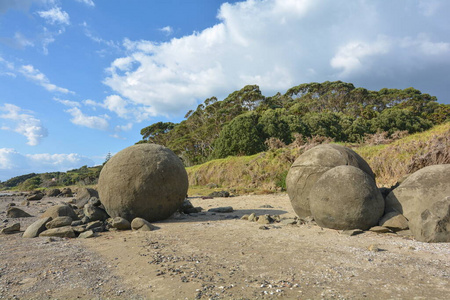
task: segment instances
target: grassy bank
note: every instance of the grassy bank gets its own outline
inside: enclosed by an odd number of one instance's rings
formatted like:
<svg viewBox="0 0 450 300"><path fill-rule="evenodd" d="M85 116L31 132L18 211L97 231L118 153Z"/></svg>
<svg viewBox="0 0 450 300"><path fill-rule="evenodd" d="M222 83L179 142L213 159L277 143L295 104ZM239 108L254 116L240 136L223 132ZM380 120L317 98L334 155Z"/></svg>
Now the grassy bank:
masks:
<svg viewBox="0 0 450 300"><path fill-rule="evenodd" d="M250 156L231 157L210 161L204 164L187 168L189 178L191 194L198 192L202 194L209 190L206 186L217 186L223 189L234 189L241 193L258 191L263 193L279 191L285 188L285 177L291 165L299 155L314 145L305 145L295 148L283 148L269 151ZM450 163L450 123L445 123L424 132L410 135L387 144L375 145L355 145L351 147L367 161L376 175L378 186L391 186L408 174L428 165L443 163Z"/></svg>

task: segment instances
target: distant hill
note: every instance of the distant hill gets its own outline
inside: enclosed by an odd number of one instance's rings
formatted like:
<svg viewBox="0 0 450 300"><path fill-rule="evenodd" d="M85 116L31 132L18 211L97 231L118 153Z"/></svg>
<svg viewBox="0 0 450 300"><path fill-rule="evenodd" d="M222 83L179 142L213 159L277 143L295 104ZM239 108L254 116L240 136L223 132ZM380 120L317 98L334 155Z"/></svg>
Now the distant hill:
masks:
<svg viewBox="0 0 450 300"><path fill-rule="evenodd" d="M53 172L37 174L33 173L14 177L4 182L0 182L0 189L18 189L23 191L27 190L31 190L39 188L60 187L74 185L91 185L97 183L102 166L96 166L92 167L82 166L82 168L70 170L66 172Z"/></svg>

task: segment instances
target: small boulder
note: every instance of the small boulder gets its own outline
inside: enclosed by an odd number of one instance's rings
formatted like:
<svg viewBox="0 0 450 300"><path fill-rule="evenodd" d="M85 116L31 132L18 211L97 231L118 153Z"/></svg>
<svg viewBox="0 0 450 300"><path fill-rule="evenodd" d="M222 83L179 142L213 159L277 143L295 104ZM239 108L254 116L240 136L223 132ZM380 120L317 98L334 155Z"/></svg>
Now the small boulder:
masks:
<svg viewBox="0 0 450 300"><path fill-rule="evenodd" d="M132 230L151 231L155 229L155 227L149 222L142 218L134 218L131 223L131 226Z"/></svg>
<svg viewBox="0 0 450 300"><path fill-rule="evenodd" d="M254 214L256 213L253 213L248 216L248 221L252 222L256 222L258 219L258 217Z"/></svg>
<svg viewBox="0 0 450 300"><path fill-rule="evenodd" d="M39 234L40 237L60 237L73 238L76 236L74 231L73 230L70 226L64 226L66 227L61 227L49 229L44 231Z"/></svg>
<svg viewBox="0 0 450 300"><path fill-rule="evenodd" d="M212 208L208 210L208 212L223 213L229 213L234 211L232 207L230 206L226 206L228 207L222 207Z"/></svg>
<svg viewBox="0 0 450 300"><path fill-rule="evenodd" d="M375 226L373 227L372 227L368 230L376 233L385 233L392 232L389 228L382 226Z"/></svg>
<svg viewBox="0 0 450 300"><path fill-rule="evenodd" d="M131 223L127 220L123 218L119 217L116 217L111 220L110 225L118 230L130 230L131 228Z"/></svg>
<svg viewBox="0 0 450 300"><path fill-rule="evenodd" d="M50 221L46 224L46 228L49 229L61 227L71 225L72 221L72 218L67 216L60 216Z"/></svg>
<svg viewBox="0 0 450 300"><path fill-rule="evenodd" d="M106 212L106 211L90 203L87 203L84 207L83 212L84 210L84 215L90 219L90 221L98 221L96 220L104 221L109 218L109 216Z"/></svg>
<svg viewBox="0 0 450 300"><path fill-rule="evenodd" d="M207 196L210 197L229 197L230 195L231 194L227 191L215 191L211 193Z"/></svg>
<svg viewBox="0 0 450 300"><path fill-rule="evenodd" d="M65 197L73 197L73 193L71 189L67 187L65 189L64 187L61 191L61 192L60 196Z"/></svg>
<svg viewBox="0 0 450 300"><path fill-rule="evenodd" d="M15 233L20 232L20 223L15 223L11 225L5 227L0 230L0 233L5 234L11 234Z"/></svg>
<svg viewBox="0 0 450 300"><path fill-rule="evenodd" d="M190 201L186 199L183 203L179 211L185 214L190 214L197 213L201 212L202 208L200 207L194 207Z"/></svg>
<svg viewBox="0 0 450 300"><path fill-rule="evenodd" d="M104 226L104 223L102 221L96 220L98 221L89 222L91 223L86 224L86 230L90 230L95 228L99 228ZM100 230L98 231L102 231L104 230Z"/></svg>
<svg viewBox="0 0 450 300"><path fill-rule="evenodd" d="M83 224L82 220L74 220L76 221L71 221L73 222L69 225L74 226L79 226Z"/></svg>
<svg viewBox="0 0 450 300"><path fill-rule="evenodd" d="M79 234L78 238L91 238L96 236L96 233L94 231L90 230L83 232Z"/></svg>
<svg viewBox="0 0 450 300"><path fill-rule="evenodd" d="M86 225L74 226L72 224L72 230L76 233L74 234L79 234L86 231Z"/></svg>
<svg viewBox="0 0 450 300"><path fill-rule="evenodd" d="M390 229L395 232L396 231L405 230L409 228L408 224L408 220L401 214L395 211L391 211L383 216L380 220L379 223L380 226L383 226Z"/></svg>
<svg viewBox="0 0 450 300"><path fill-rule="evenodd" d="M45 218L41 218L33 223L29 226L27 228L24 233L22 237L27 238L33 238L39 236L39 234L45 230L46 230L46 224L53 219L50 217L43 217Z"/></svg>
<svg viewBox="0 0 450 300"><path fill-rule="evenodd" d="M44 196L45 195L41 192L39 191L35 191L31 193L27 196L26 200L33 201L41 200Z"/></svg>
<svg viewBox="0 0 450 300"><path fill-rule="evenodd" d="M56 205L47 209L41 216L41 218L50 217L54 219L61 216L68 216L72 218L72 219L77 221L78 217L72 208L68 205Z"/></svg>
<svg viewBox="0 0 450 300"><path fill-rule="evenodd" d="M260 224L269 224L273 222L273 220L270 215L266 214L264 215L259 216L258 221L256 221Z"/></svg>
<svg viewBox="0 0 450 300"><path fill-rule="evenodd" d="M49 197L56 197L61 194L61 190L60 190L56 188L54 189L50 189L46 191L46 195Z"/></svg>
<svg viewBox="0 0 450 300"><path fill-rule="evenodd" d="M10 207L7 211L7 217L10 218L19 218L32 217L31 215L24 211L18 208L13 206L14 207Z"/></svg>
<svg viewBox="0 0 450 300"><path fill-rule="evenodd" d="M79 188L77 192L76 203L77 207L81 208L85 207L83 206L88 203L88 202L92 197L96 197L98 200L99 196L97 190L90 188Z"/></svg>

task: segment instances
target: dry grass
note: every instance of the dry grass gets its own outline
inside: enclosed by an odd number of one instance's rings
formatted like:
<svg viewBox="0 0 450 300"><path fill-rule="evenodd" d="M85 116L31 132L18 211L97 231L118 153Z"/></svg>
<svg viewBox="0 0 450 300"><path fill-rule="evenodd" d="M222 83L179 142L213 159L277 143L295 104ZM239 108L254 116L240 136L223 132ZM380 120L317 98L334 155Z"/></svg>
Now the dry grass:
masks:
<svg viewBox="0 0 450 300"><path fill-rule="evenodd" d="M189 194L205 192L200 187L213 183L225 189L234 189L239 193L260 193L264 194L271 193L285 189L285 179L287 172L292 164L299 155L305 151L321 143L328 143L333 140L321 137L313 137L303 141L301 136L297 136L296 142L287 147L278 148L278 141L270 141L274 144L271 150L250 156L240 156L214 160L203 164L187 168L190 186Z"/></svg>
<svg viewBox="0 0 450 300"><path fill-rule="evenodd" d="M425 132L419 133L405 137L388 144L372 146L362 146L353 149L358 153L367 161L376 175L378 186L390 186L394 185L400 180L406 176L422 168L430 165L450 163L450 123L446 123L435 127Z"/></svg>
<svg viewBox="0 0 450 300"><path fill-rule="evenodd" d="M298 135L296 141L287 147L277 149L277 144L271 150L251 156L230 157L211 161L204 164L187 168L190 185L190 191L201 191L205 194L204 186L211 183L219 185L221 189L233 189L240 193L268 193L282 190L285 186L285 178L288 170L297 157L307 150L319 144L333 142L320 136L306 139ZM450 123L445 123L424 132L400 138L389 143L372 143L376 145L364 145L351 147L367 161L376 175L378 186L392 186L404 177L426 166L437 164L450 163ZM373 138L380 142L379 137Z"/></svg>

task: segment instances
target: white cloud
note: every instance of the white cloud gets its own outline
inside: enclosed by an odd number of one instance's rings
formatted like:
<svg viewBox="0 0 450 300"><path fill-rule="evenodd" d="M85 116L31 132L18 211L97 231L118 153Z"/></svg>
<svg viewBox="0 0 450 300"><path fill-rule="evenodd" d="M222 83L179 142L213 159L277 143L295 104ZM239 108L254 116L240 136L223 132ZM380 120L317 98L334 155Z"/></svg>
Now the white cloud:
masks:
<svg viewBox="0 0 450 300"><path fill-rule="evenodd" d="M173 32L173 28L170 26L165 26L165 27L158 29L162 32L167 36L171 35Z"/></svg>
<svg viewBox="0 0 450 300"><path fill-rule="evenodd" d="M110 95L105 98L103 102L96 102L92 100L88 99L83 101L83 104L90 106L94 108L99 107L103 108L115 113L120 118L128 120L132 119L133 121L138 123L142 121L147 119L154 114L151 108L145 106L139 105L135 105L134 103L130 103L118 95Z"/></svg>
<svg viewBox="0 0 450 300"><path fill-rule="evenodd" d="M31 112L26 111L15 105L6 103L2 106L0 106L0 112L5 112L0 115L0 119L3 119L3 122L7 122L7 125L3 125L0 129L5 130L11 130L22 135L26 137L28 141L27 144L31 146L35 146L39 144L43 138L47 137L48 133L47 129L43 126L40 120L32 116Z"/></svg>
<svg viewBox="0 0 450 300"><path fill-rule="evenodd" d="M16 32L14 36L15 43L19 49L24 49L22 48L30 47L34 46L34 43L25 37L22 33L18 32Z"/></svg>
<svg viewBox="0 0 450 300"><path fill-rule="evenodd" d="M376 41L372 43L368 43L357 41L350 42L339 49L335 56L331 59L330 63L333 68L342 68L343 70L340 76L345 76L353 72L365 71L362 69L369 69L373 66L368 63L366 58L375 56L386 54L393 43L388 39L384 37L380 37Z"/></svg>
<svg viewBox="0 0 450 300"><path fill-rule="evenodd" d="M31 65L22 65L19 70L20 73L29 79L35 82L43 87L47 90L51 92L58 92L66 94L69 93L73 94L73 92L65 88L59 87L54 84L52 84L46 76L41 72L37 69L36 69Z"/></svg>
<svg viewBox="0 0 450 300"><path fill-rule="evenodd" d="M119 117L123 118L127 118L128 111L126 107L127 106L127 102L117 95L109 95L104 101L104 105L107 109L116 113Z"/></svg>
<svg viewBox="0 0 450 300"><path fill-rule="evenodd" d="M87 127L92 129L107 130L109 127L109 122L106 120L109 118L107 115L99 116L89 116L84 114L79 108L75 107L72 108L64 111L72 115L72 117L71 122L76 125Z"/></svg>
<svg viewBox="0 0 450 300"><path fill-rule="evenodd" d="M94 1L92 0L75 0L78 2L83 3L91 7L94 7L95 5Z"/></svg>
<svg viewBox="0 0 450 300"><path fill-rule="evenodd" d="M118 135L120 134L115 133L113 134L111 134L110 137L112 137L116 139L125 140L126 140L126 138L122 136Z"/></svg>
<svg viewBox="0 0 450 300"><path fill-rule="evenodd" d="M62 104L66 106L73 107L79 107L82 105L78 102L64 99L62 99L55 97L54 96L53 100Z"/></svg>
<svg viewBox="0 0 450 300"><path fill-rule="evenodd" d="M89 39L98 44L106 46L108 48L97 51L97 53L101 56L105 56L105 52L110 54L111 50L120 51L121 48L119 43L116 42L111 40L106 40L94 34L90 29L87 23L83 22L84 23L80 24L84 29L84 33Z"/></svg>
<svg viewBox="0 0 450 300"><path fill-rule="evenodd" d="M41 33L40 39L42 46L42 50L45 55L47 55L49 51L48 50L48 46L56 40L55 37L61 34L64 31L53 32L44 27L43 30L42 35Z"/></svg>
<svg viewBox="0 0 450 300"><path fill-rule="evenodd" d="M1 70L0 68L0 75L5 75L11 77L16 77L16 75L14 72L14 64L8 61L7 61L0 56L0 66L3 65L6 67L6 70Z"/></svg>
<svg viewBox="0 0 450 300"><path fill-rule="evenodd" d="M120 125L115 127L115 130L119 132L122 131L128 131L132 129L133 125L133 123L129 123L125 125Z"/></svg>
<svg viewBox="0 0 450 300"><path fill-rule="evenodd" d="M0 148L0 180L5 181L10 178L16 176L32 173L52 172L59 171L66 171L71 169L78 168L84 165L93 166L94 162L87 157L75 153L65 154L51 154L47 153L37 154L22 154L11 148Z"/></svg>
<svg viewBox="0 0 450 300"><path fill-rule="evenodd" d="M17 152L13 149L9 148L0 148L0 170L4 171L7 170L11 170L21 168L25 165L23 162L22 156ZM4 172L0 172L1 175Z"/></svg>
<svg viewBox="0 0 450 300"><path fill-rule="evenodd" d="M45 19L48 23L53 25L56 24L69 25L70 23L70 18L68 13L64 11L62 11L60 7L54 7L49 10L45 11L38 11L37 14L41 17Z"/></svg>
<svg viewBox="0 0 450 300"><path fill-rule="evenodd" d="M391 1L389 5L382 1L363 1L269 0L259 1L250 0L233 4L223 3L218 14L219 23L200 32L161 43L145 40L132 41L126 38L123 43L128 54L114 60L107 69L108 75L103 81L116 93L131 104L147 106L152 115L180 115L201 101L212 96L223 97L247 84L258 84L266 96L304 82L335 80L346 80L371 89L390 87L404 88L413 86L427 93L431 87L443 95L449 95L449 87L436 83L450 81L450 64L448 46L450 42L450 32L443 16L437 14L432 18L425 17L416 2ZM450 2L439 1L442 10L450 7Z"/></svg>

